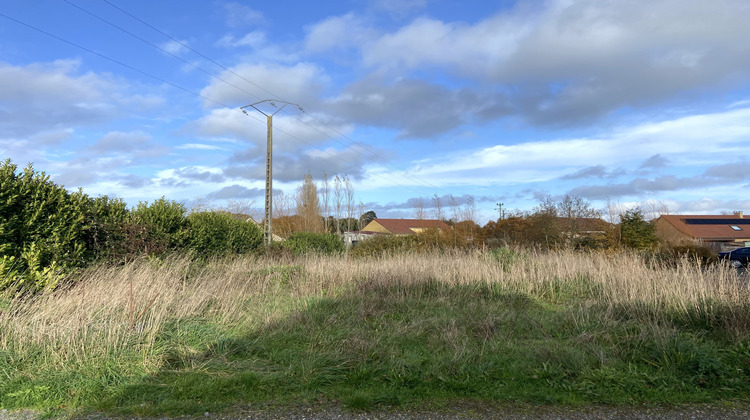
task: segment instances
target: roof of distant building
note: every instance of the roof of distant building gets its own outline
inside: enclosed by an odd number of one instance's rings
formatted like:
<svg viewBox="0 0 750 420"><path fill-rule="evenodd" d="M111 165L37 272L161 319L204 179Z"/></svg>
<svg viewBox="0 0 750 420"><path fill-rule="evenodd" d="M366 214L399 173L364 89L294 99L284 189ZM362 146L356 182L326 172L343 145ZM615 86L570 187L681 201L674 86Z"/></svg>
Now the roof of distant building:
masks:
<svg viewBox="0 0 750 420"><path fill-rule="evenodd" d="M441 220L419 219L383 219L377 218L369 223L377 223L389 231L394 234L411 234L426 229L435 229L450 230L451 226ZM366 226L364 230L368 230Z"/></svg>

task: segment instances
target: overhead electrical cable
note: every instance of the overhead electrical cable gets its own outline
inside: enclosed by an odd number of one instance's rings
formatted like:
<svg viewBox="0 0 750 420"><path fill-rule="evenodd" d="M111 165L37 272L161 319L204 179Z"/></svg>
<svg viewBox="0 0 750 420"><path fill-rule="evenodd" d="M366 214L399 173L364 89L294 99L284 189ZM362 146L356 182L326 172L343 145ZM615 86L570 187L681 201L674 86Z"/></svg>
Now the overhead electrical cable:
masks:
<svg viewBox="0 0 750 420"><path fill-rule="evenodd" d="M221 102L167 80L161 77L152 74L126 63L103 54L77 43L61 37L50 32L0 12L0 16L55 39L111 62L153 79L157 81L188 93L205 100L242 114L240 110ZM337 157L334 154L296 136L282 129L276 128L276 130L299 142L303 143L332 157ZM387 178L381 174L373 173L371 175L382 179L391 183L399 184L416 192L417 190L401 183L395 182L391 179ZM266 121L254 115L248 114L246 115L256 121L265 125Z"/></svg>
<svg viewBox="0 0 750 420"><path fill-rule="evenodd" d="M108 0L101 0L109 5L181 46L255 87L277 99L284 99L267 89L257 84L238 73L165 32ZM367 158L374 158L385 165L401 173L401 175L415 182L444 193L442 189L420 178L386 159L370 149L366 148L328 124L306 111L300 106L300 111L347 140L355 147L361 150L350 149ZM107 23L168 54L173 57L178 59L229 85L258 99L259 97L193 64L134 34L72 3L68 0L64 1ZM324 132L300 118L284 110L282 112L323 134L342 145L350 147L333 136Z"/></svg>

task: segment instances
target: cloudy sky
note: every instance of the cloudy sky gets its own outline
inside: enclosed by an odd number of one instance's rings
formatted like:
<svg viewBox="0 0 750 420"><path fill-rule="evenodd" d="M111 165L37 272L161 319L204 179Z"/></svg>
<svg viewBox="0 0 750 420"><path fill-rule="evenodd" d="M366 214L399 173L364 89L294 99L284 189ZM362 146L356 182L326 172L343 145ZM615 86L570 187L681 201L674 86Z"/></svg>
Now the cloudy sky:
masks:
<svg viewBox="0 0 750 420"><path fill-rule="evenodd" d="M82 188L87 194L119 196L131 205L163 196L188 203L195 199L255 201L257 208L264 204L266 116L252 108L244 115L239 107L267 99L277 99L257 106L274 116L274 187L291 194L305 175L349 175L359 200L381 217L412 217L414 201L421 196L428 206L433 196L476 197L480 223L497 217L496 202L508 209L530 209L541 196L571 194L587 198L595 205L659 202L675 213L706 214L750 209L750 3L746 0L504 0L459 2L447 0L237 1L3 0L0 6L0 156L22 166L30 162L70 189ZM295 104L279 109L283 100Z"/></svg>

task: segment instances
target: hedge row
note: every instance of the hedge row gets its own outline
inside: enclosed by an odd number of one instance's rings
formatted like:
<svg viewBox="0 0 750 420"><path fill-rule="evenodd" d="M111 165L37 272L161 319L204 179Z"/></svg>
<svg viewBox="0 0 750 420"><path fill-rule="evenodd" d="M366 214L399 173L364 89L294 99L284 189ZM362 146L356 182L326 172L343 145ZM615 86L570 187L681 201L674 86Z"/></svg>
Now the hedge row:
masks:
<svg viewBox="0 0 750 420"><path fill-rule="evenodd" d="M71 271L97 261L122 262L136 258L141 255L154 255L176 250L192 250L198 255L207 257L216 255L246 253L258 249L262 243L262 231L257 225L227 213L203 212L188 215L182 204L162 198L150 203L141 202L130 211L122 200L103 197L92 198L79 191L71 193L61 186L54 184L44 172L36 172L30 164L21 172L9 159L0 165L0 291L9 290L24 293L33 293L46 288L54 288Z"/></svg>

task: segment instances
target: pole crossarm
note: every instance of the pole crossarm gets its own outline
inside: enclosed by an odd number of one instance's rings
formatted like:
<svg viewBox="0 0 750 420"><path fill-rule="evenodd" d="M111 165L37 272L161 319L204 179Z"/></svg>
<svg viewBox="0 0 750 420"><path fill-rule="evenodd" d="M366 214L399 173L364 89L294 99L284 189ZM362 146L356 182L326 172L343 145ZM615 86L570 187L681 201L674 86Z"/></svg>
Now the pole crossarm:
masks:
<svg viewBox="0 0 750 420"><path fill-rule="evenodd" d="M240 107L241 111L246 115L248 114L245 108L251 107L267 117L267 131L266 176L265 199L264 239L266 246L271 246L273 240L272 219L272 149L273 137L272 120L274 115L283 109L288 105L295 105L302 111L302 107L295 103L272 99L267 99L255 103ZM273 107L278 109L270 114L260 109L257 105L267 102ZM282 105L279 108L277 103Z"/></svg>
<svg viewBox="0 0 750 420"><path fill-rule="evenodd" d="M300 105L293 103L285 101L274 99L266 99L251 104L240 107L243 113L247 114L246 108L251 107L266 116L273 116L280 111L287 105L292 105L298 107L301 111L302 107ZM283 105L277 109L277 110L270 114L255 106L265 102L269 102L272 107L276 108L277 107L276 103Z"/></svg>

